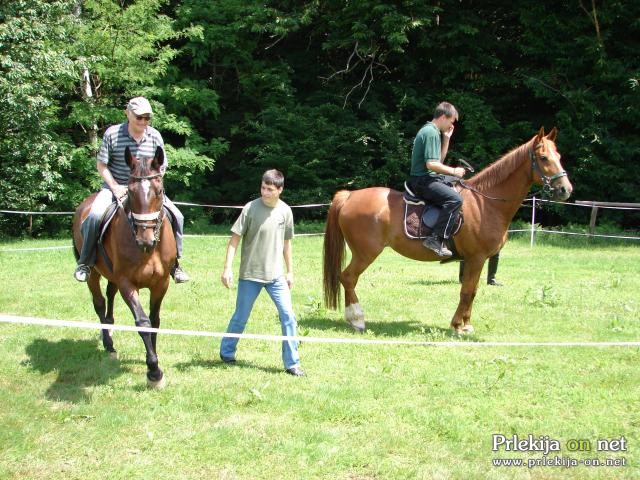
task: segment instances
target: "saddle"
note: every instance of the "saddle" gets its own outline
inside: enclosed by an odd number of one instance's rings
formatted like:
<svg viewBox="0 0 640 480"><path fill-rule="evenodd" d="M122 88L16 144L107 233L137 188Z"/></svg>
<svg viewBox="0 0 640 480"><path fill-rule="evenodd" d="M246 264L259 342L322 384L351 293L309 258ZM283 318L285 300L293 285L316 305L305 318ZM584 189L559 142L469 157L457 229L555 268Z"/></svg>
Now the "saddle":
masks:
<svg viewBox="0 0 640 480"><path fill-rule="evenodd" d="M404 186L403 199L405 203L404 224L405 233L408 238L415 239L423 239L430 235L441 211L441 207L433 204L429 204L415 195L405 181ZM461 210L457 218L454 222L451 236L455 236L459 231L463 224L463 216ZM454 242L447 242L448 245Z"/></svg>

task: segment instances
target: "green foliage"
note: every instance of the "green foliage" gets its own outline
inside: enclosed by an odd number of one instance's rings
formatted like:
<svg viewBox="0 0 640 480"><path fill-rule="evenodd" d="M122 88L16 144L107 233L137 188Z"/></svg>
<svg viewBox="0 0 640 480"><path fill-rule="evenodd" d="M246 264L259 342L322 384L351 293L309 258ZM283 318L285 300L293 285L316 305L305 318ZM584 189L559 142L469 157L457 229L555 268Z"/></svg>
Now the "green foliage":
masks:
<svg viewBox="0 0 640 480"><path fill-rule="evenodd" d="M108 126L125 120L123 110L130 96L144 95L150 99L154 110L154 126L159 129L165 138L170 164L168 176L169 182L184 187L192 187L191 176L213 168L214 160L224 149L224 142L215 140L206 141L193 126L193 119L186 114L191 105L202 103L207 106L202 110L209 115L217 115L217 97L214 91L204 89L196 82L185 82L181 85L164 83L164 79L171 76L171 66L178 52L170 43L187 34L175 29L173 20L161 12L161 7L168 2L161 0L138 0L125 3L113 1L84 1L79 39L75 54L86 61L85 65L92 74L93 96L71 102L72 120L89 129L96 124L100 133Z"/></svg>
<svg viewBox="0 0 640 480"><path fill-rule="evenodd" d="M287 177L286 197L290 203L328 201L336 189L377 185L400 186L407 173L412 139L441 99L453 102L461 114L450 148L450 161L462 157L480 169L534 135L540 127L559 127L558 146L578 199L637 202L640 171L631 167L640 149L640 56L640 4L618 1L599 3L464 2L444 0L435 5L416 0L321 1L151 0L21 1L0 3L0 69L0 140L0 207L67 210L98 184L94 164L95 152L105 127L124 120L123 109L128 97L141 94L150 98L155 112L154 124L164 136L170 155L168 190L173 198L212 204L242 203L258 194L256 184L264 168L280 167ZM553 218L559 222L579 222L579 215L562 213ZM623 216L616 221L626 228L637 226L637 217ZM80 85L83 73L88 72L92 96ZM0 230L11 231L7 218L0 218Z"/></svg>
<svg viewBox="0 0 640 480"><path fill-rule="evenodd" d="M64 47L69 40L67 35L74 30L76 24L70 12L71 1L17 1L0 3L0 204L2 208L41 211L63 198L67 190L61 177L70 164L71 144L57 128L64 111L60 87L70 88L77 73L77 66ZM22 225L22 218L1 216L0 221L0 230L6 233L18 233Z"/></svg>

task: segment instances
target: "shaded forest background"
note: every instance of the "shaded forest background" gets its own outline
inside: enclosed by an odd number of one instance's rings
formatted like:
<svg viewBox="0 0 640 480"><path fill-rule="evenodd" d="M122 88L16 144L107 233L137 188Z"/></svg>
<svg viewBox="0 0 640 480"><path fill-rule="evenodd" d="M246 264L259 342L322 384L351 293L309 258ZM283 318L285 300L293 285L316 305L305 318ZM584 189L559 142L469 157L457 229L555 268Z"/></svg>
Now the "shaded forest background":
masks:
<svg viewBox="0 0 640 480"><path fill-rule="evenodd" d="M165 185L172 200L213 204L241 204L258 195L260 174L267 168L278 168L286 174L285 199L289 204L328 203L336 189L384 185L399 188L407 174L412 141L419 127L431 118L434 106L443 99L455 104L461 113L448 158L463 158L480 168L532 137L541 126L559 128L558 147L575 188L573 199L630 202L638 200L640 148L640 2L581 0L561 2L442 0L437 2L368 0L357 1L147 0L0 0L0 209L69 211L101 183L95 170L95 151L107 126L124 121L126 100L140 94L150 98L155 112L153 124L164 135L171 164ZM69 217L37 216L32 234L55 234L69 229ZM0 235L24 234L25 218L0 214ZM219 221L238 212L188 210L188 220ZM638 228L638 215L615 217L620 226ZM565 209L554 212L554 222L571 222L573 213ZM297 217L322 218L325 212L296 210Z"/></svg>

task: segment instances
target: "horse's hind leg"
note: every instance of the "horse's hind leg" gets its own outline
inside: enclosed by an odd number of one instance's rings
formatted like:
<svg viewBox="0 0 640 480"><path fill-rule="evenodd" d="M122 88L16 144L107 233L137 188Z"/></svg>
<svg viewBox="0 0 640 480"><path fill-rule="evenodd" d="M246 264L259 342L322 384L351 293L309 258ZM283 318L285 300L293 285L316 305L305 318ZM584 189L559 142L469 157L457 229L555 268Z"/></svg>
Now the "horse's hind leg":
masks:
<svg viewBox="0 0 640 480"><path fill-rule="evenodd" d="M340 280L344 288L345 296L345 320L358 332L362 333L365 329L365 321L364 312L360 304L355 290L359 277L373 261L377 257L377 253L372 259L364 259L360 257L355 253L352 253L352 258L350 263L342 272L340 276Z"/></svg>
<svg viewBox="0 0 640 480"><path fill-rule="evenodd" d="M113 325L113 299L116 290L114 285L109 282L107 289L107 300L105 303L105 298L101 292L100 283L100 276L94 268L90 275L87 284L92 296L92 300L95 311L99 319L101 324ZM106 351L112 355L116 354L111 337L112 331L104 328L101 332L102 343Z"/></svg>

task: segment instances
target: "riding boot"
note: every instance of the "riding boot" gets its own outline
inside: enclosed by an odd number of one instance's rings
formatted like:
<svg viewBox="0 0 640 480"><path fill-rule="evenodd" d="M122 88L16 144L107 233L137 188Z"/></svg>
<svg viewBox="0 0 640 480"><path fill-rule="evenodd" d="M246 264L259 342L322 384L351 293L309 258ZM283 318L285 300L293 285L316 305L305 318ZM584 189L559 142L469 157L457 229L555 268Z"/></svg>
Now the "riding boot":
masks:
<svg viewBox="0 0 640 480"><path fill-rule="evenodd" d="M487 279L487 284L494 286L501 286L504 285L496 280L496 275L498 266L499 258L499 252L497 254L489 258L488 266Z"/></svg>
<svg viewBox="0 0 640 480"><path fill-rule="evenodd" d="M99 237L99 230L103 215L112 202L112 192L108 189L104 188L99 191L93 202L89 213L80 226L80 230L83 240L81 248L78 253L77 266L73 276L77 281L84 282L88 280L91 268L96 262L96 247Z"/></svg>
<svg viewBox="0 0 640 480"><path fill-rule="evenodd" d="M190 279L189 275L181 268L178 262L177 258L174 265L174 267L171 272L171 275L176 283L185 283L189 281Z"/></svg>

